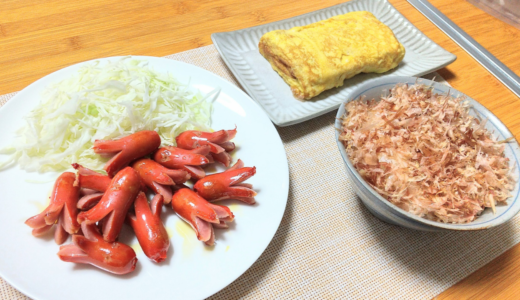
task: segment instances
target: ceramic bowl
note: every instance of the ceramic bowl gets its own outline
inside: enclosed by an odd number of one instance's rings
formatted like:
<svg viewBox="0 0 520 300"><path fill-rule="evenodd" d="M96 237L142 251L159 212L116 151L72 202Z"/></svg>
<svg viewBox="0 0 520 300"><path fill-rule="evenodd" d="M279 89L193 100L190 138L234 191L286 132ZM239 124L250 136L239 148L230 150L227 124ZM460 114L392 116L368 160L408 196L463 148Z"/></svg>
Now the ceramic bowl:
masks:
<svg viewBox="0 0 520 300"><path fill-rule="evenodd" d="M380 219L388 223L412 229L427 231L456 230L480 230L496 226L509 220L520 211L519 184L517 180L515 188L512 192L512 197L507 200L507 205L496 205L496 214L489 208L485 209L483 213L470 223L460 224L443 223L429 220L419 217L404 210L389 202L380 195L368 184L363 179L352 164L339 137L340 132L336 130L336 141L346 167L347 174L353 183L355 191L369 211ZM432 86L435 93L444 94L448 93L454 97L464 96L474 108L470 109L470 114L476 116L477 112L484 119L488 119L486 128L502 140L513 136L504 124L486 108L473 99L449 86L429 80L415 77L391 76L372 80L352 91L348 97L346 102L358 99L363 95L368 99L379 100L383 94L387 96L390 89L399 83L406 83L410 85L419 83ZM520 168L520 152L518 143L514 139L506 145L505 154L510 160L510 164L515 164L514 171L517 179ZM345 113L345 106L341 105L338 110L335 124L335 128L341 128L341 121Z"/></svg>

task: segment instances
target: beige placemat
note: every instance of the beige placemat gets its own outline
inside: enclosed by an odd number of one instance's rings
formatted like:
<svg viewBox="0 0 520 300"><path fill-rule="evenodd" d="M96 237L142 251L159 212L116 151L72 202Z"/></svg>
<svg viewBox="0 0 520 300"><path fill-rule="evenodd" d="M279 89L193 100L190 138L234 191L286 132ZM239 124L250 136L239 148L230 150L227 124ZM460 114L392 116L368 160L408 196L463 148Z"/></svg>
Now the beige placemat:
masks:
<svg viewBox="0 0 520 300"><path fill-rule="evenodd" d="M294 126L277 128L284 144L288 159L290 172L290 188L287 206L284 217L276 234L267 249L254 265L234 282L209 299L320 299L324 298L389 299L430 299L470 274L520 241L520 216L499 227L477 232L454 232L432 233L414 231L386 224L378 220L367 211L355 194L345 172L343 163L335 142L333 123L335 111L314 119ZM236 80L227 68L213 45L166 57L202 67L238 85ZM28 299L25 296L0 279L0 298L5 299ZM0 106L12 97L15 93L0 96Z"/></svg>

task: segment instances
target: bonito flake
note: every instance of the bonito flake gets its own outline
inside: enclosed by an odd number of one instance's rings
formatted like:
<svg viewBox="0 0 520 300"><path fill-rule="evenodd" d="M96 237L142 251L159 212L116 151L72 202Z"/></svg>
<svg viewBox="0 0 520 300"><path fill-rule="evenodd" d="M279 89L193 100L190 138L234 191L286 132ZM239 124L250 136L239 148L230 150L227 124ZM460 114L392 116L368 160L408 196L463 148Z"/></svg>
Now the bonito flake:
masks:
<svg viewBox="0 0 520 300"><path fill-rule="evenodd" d="M346 103L346 115L343 120L340 138L353 165L364 179L382 196L399 207L414 214L431 220L449 223L465 223L473 221L487 207L494 209L498 203L506 204L506 199L510 197L516 180L513 176L509 161L504 155L505 141L497 141L485 127L485 122L468 114L470 107L469 103L463 99L433 93L430 87L417 84L410 86L399 84L390 91L390 95L382 98L380 102L359 100Z"/></svg>

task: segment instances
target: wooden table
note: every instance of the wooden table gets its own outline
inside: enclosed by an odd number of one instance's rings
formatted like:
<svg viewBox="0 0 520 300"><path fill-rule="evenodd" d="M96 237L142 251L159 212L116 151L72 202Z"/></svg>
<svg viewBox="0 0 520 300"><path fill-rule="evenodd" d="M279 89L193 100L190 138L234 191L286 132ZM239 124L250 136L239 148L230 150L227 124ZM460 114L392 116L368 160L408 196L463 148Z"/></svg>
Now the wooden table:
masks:
<svg viewBox="0 0 520 300"><path fill-rule="evenodd" d="M166 0L3 0L0 14L0 94L18 91L39 78L71 64L91 59L117 55L138 55L163 56L211 44L210 34L214 32L229 31L280 20L344 2L339 0L316 1L306 0L291 0L281 1L269 0L244 2L236 0L196 1ZM456 55L458 60L439 72L450 84L482 103L502 120L518 139L520 135L520 100L406 1L402 0L389 0L405 17L435 42ZM520 30L496 19L462 0L430 0L433 4L516 73L520 73ZM520 246L519 244L440 295L436 299L487 298L514 298L520 291Z"/></svg>

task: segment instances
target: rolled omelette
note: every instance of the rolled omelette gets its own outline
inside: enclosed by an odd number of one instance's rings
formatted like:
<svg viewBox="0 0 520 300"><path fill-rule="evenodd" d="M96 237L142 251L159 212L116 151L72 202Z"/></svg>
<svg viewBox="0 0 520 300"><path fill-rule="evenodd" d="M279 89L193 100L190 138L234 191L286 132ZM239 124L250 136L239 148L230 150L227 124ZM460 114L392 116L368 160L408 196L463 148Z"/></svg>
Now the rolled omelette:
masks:
<svg viewBox="0 0 520 300"><path fill-rule="evenodd" d="M295 97L299 99L310 99L331 88L342 86L345 79L351 78L357 74L370 72L383 73L398 66L405 54L405 49L396 38L390 28L378 20L371 12L359 11L337 16L304 26L292 28L288 30L275 30L267 33L262 36L259 43L259 51L268 60L272 67L290 87Z"/></svg>

